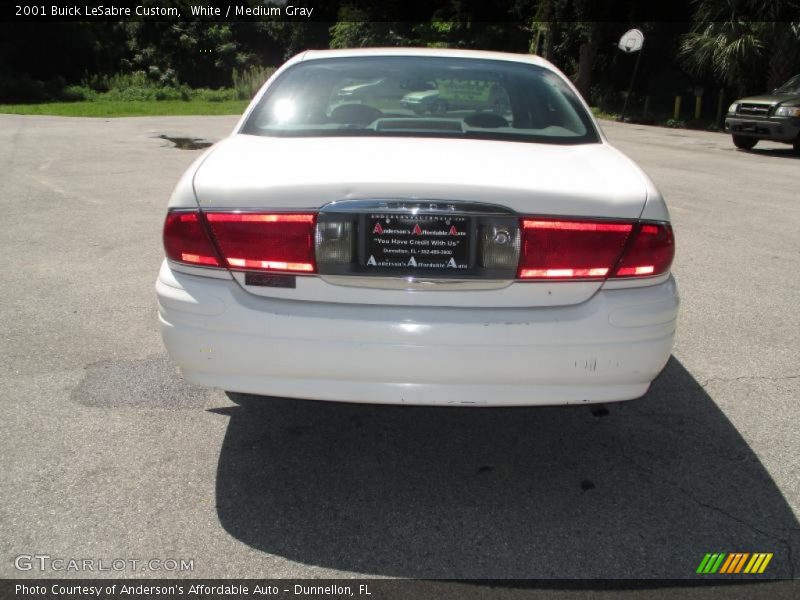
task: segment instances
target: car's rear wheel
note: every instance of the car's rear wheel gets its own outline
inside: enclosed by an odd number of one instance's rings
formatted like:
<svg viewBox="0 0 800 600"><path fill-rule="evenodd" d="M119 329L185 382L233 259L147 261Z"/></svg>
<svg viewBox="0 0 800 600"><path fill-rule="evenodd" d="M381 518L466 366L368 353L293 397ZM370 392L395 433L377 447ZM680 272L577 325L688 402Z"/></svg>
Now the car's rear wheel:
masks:
<svg viewBox="0 0 800 600"><path fill-rule="evenodd" d="M438 100L433 102L431 106L431 113L436 115L440 115L446 113L448 108L446 102Z"/></svg>
<svg viewBox="0 0 800 600"><path fill-rule="evenodd" d="M740 149L749 150L753 148L757 144L758 140L757 138L747 137L748 136L733 135L732 138L735 146Z"/></svg>

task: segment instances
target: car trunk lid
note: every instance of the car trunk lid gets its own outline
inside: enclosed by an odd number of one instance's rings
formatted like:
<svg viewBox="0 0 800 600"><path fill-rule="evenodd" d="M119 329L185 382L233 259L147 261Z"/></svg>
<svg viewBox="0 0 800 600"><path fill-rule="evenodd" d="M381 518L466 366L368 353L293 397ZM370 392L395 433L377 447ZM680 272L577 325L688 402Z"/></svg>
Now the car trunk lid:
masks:
<svg viewBox="0 0 800 600"><path fill-rule="evenodd" d="M638 167L608 144L561 145L453 139L386 137L280 138L236 135L220 143L200 167L194 179L195 194L202 210L318 211L333 202L386 200L412 204L421 202L452 203L462 207L471 202L501 207L511 214L633 220L640 216L646 200L646 183ZM292 287L254 284L242 273L234 273L238 281L251 293L265 296L312 301L379 304L445 306L549 306L581 303L593 295L603 281L516 282L512 277L489 281L408 282L407 278L341 278L297 275Z"/></svg>

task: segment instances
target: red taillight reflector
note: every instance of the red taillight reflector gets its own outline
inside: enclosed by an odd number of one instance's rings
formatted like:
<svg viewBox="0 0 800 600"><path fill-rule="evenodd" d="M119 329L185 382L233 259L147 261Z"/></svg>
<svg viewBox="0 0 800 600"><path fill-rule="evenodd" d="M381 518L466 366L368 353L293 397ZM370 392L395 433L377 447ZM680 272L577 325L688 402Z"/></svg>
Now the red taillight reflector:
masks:
<svg viewBox="0 0 800 600"><path fill-rule="evenodd" d="M289 271L311 273L315 272L315 258L314 239L316 215L311 213L297 214L243 213L208 212L205 214L215 240L229 267L236 269Z"/></svg>
<svg viewBox="0 0 800 600"><path fill-rule="evenodd" d="M604 279L617 262L633 227L633 223L626 223L580 220L522 219L522 241L518 273L518 277L524 279Z"/></svg>
<svg viewBox="0 0 800 600"><path fill-rule="evenodd" d="M235 268L256 269L313 272L314 266L309 263L295 263L271 261L261 261L248 259L232 258L227 258L228 264Z"/></svg>
<svg viewBox="0 0 800 600"><path fill-rule="evenodd" d="M218 266L219 262L218 259L212 256L206 256L194 254L186 253L181 252L181 259L183 262L206 265L214 266Z"/></svg>
<svg viewBox="0 0 800 600"><path fill-rule="evenodd" d="M616 272L616 276L639 276L650 275L654 274L655 270L655 265L644 265L646 266L627 267L623 267L619 268Z"/></svg>
<svg viewBox="0 0 800 600"><path fill-rule="evenodd" d="M264 214L242 213L208 213L207 217L210 222L234 222L241 223L245 222L294 223L314 223L314 214Z"/></svg>
<svg viewBox="0 0 800 600"><path fill-rule="evenodd" d="M628 245L615 271L610 277L650 277L663 274L669 271L675 253L674 237L670 225L665 223L653 224L646 223L637 228L631 241Z"/></svg>
<svg viewBox="0 0 800 600"><path fill-rule="evenodd" d="M199 217L197 212L169 212L166 218L163 233L163 241L167 257L172 260L193 265L198 265L220 267L221 262L213 245L209 238Z"/></svg>
<svg viewBox="0 0 800 600"><path fill-rule="evenodd" d="M627 223L582 222L572 221L526 220L523 220L523 229L555 230L584 231L615 232L630 232L633 224Z"/></svg>
<svg viewBox="0 0 800 600"><path fill-rule="evenodd" d="M609 269L605 267L599 267L587 269L523 269L520 273L520 278L550 278L554 279L563 278L592 278L603 277L608 273Z"/></svg>

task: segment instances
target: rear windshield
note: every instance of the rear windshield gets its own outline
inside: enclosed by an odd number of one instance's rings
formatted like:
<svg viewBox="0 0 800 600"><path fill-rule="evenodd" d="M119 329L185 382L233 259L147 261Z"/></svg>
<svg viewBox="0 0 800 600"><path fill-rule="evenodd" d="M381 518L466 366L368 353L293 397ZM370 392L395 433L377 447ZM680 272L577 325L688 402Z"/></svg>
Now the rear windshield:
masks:
<svg viewBox="0 0 800 600"><path fill-rule="evenodd" d="M269 88L244 125L243 133L266 136L316 137L347 136L396 136L467 138L562 144L592 143L600 141L591 119L575 95L560 77L543 68L533 65L503 61L456 58L410 57L356 57L352 58L318 59L298 63L285 71Z"/></svg>

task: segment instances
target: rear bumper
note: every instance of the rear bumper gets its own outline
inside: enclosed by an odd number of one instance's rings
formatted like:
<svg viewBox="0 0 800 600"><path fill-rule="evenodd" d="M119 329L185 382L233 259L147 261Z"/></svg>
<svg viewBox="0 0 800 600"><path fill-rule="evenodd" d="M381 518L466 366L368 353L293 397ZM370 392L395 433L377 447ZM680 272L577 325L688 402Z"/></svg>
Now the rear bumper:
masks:
<svg viewBox="0 0 800 600"><path fill-rule="evenodd" d="M670 357L679 301L673 278L652 287L600 291L589 300L578 305L548 308L444 308L350 305L280 300L257 297L241 289L235 281L199 277L173 271L165 261L156 284L161 330L166 348L190 382L238 392L322 400L398 404L511 406L607 402L637 398L643 394Z"/></svg>
<svg viewBox="0 0 800 600"><path fill-rule="evenodd" d="M734 135L739 135L761 139L773 140L792 144L800 134L800 119L790 118L731 117L725 117L725 131Z"/></svg>

